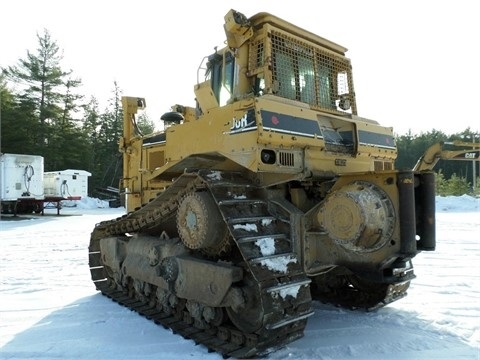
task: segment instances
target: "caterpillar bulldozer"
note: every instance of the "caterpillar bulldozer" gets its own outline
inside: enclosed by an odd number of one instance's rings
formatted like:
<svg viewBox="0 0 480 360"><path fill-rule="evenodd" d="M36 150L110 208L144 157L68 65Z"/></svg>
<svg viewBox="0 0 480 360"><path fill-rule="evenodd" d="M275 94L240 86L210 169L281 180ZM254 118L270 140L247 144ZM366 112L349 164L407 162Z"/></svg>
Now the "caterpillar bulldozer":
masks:
<svg viewBox="0 0 480 360"><path fill-rule="evenodd" d="M345 56L346 48L268 13L259 13L249 18L231 9L225 16L225 47L204 58L198 70L198 82L194 85L195 105L189 106L176 104L163 116L164 130L147 135L141 135L136 119L136 114L147 106L142 97L123 97L124 133L118 144L124 158L121 188L126 200L126 216L96 224L91 236L89 262L93 283L103 294L173 331L226 357L247 358L263 356L301 337L309 317L313 314L312 301L320 301L352 309L373 310L404 297L414 275L412 260L419 252L435 250L435 202L434 175L432 171L395 170L397 151L392 129L358 115L350 59Z"/></svg>

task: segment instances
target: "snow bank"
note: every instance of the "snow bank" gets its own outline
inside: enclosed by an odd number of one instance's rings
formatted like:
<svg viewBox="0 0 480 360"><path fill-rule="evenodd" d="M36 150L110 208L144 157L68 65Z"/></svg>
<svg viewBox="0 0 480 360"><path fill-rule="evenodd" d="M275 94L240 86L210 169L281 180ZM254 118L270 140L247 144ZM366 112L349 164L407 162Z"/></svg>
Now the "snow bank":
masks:
<svg viewBox="0 0 480 360"><path fill-rule="evenodd" d="M476 198L468 195L464 195L460 196L449 196L445 197L439 196L436 197L436 212L473 212L480 211L480 198Z"/></svg>
<svg viewBox="0 0 480 360"><path fill-rule="evenodd" d="M105 208L109 208L109 202L104 200L101 200L97 198L85 197L84 197L80 200L72 200L62 201L62 206L65 207L75 207L79 209L88 209Z"/></svg>

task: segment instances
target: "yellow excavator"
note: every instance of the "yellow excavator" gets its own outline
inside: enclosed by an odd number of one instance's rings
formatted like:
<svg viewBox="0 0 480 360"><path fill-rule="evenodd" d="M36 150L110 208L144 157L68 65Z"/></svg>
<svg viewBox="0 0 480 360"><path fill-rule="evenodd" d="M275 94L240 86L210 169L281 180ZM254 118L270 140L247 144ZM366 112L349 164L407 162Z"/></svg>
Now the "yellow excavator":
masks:
<svg viewBox="0 0 480 360"><path fill-rule="evenodd" d="M453 141L451 142L438 142L429 147L417 162L413 170L418 171L432 170L438 162L440 160L451 160L474 161L478 161L480 158L480 143L457 141ZM451 145L459 147L471 147L471 149L453 150L445 150L444 145Z"/></svg>
<svg viewBox="0 0 480 360"><path fill-rule="evenodd" d="M142 97L123 97L124 133L118 144L124 160L121 188L126 198L127 215L97 224L91 235L89 258L92 281L103 294L183 336L226 357L245 358L263 356L302 336L309 317L313 314L312 301L317 300L352 309L372 310L402 298L414 276L412 260L419 252L435 250L435 173L424 168L400 171L393 168L397 153L393 129L358 115L351 62L345 55L346 48L268 13L258 13L248 18L234 9L225 15L225 46L204 58L199 69L198 82L194 85L195 103L190 106L177 104L162 116L166 129L144 137L137 127L136 114L147 106Z"/></svg>

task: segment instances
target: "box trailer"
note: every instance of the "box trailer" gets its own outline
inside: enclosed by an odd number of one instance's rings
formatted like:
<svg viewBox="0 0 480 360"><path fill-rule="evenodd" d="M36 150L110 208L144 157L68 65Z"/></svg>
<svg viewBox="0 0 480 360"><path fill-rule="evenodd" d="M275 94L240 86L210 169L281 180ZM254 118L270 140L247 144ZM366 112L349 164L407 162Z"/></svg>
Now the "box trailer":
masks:
<svg viewBox="0 0 480 360"><path fill-rule="evenodd" d="M0 155L0 195L1 209L3 213L17 212L20 203L23 204L19 207L26 207L22 211L30 212L35 211L39 200L44 200L44 182L43 178L44 170L44 159L42 156L22 154L15 154L5 153Z"/></svg>
<svg viewBox="0 0 480 360"><path fill-rule="evenodd" d="M77 200L88 196L88 178L92 173L82 170L78 170L68 169L67 170L47 172L44 173L44 191L45 197L61 197L66 199Z"/></svg>

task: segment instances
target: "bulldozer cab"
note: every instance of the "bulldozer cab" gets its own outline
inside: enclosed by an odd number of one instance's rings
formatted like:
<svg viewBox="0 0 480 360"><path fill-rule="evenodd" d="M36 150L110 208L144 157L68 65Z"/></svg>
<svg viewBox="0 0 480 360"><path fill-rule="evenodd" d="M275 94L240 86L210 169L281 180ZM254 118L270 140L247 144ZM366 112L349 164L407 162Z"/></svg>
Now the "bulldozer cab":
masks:
<svg viewBox="0 0 480 360"><path fill-rule="evenodd" d="M206 67L199 67L204 70L204 74L205 82L210 85L213 94L218 105L219 106L225 106L231 97L234 89L234 76L235 56L229 51L224 51L223 54L217 52L203 59L204 63L206 60Z"/></svg>
<svg viewBox="0 0 480 360"><path fill-rule="evenodd" d="M293 101L303 103L314 109L338 115L357 115L353 84L353 78L350 60L344 56L347 49L297 27L283 20L266 13L260 13L250 19L243 18L232 10L226 15L225 31L227 36L227 46L204 58L199 68L195 90L198 104L203 113L215 107L224 106L230 102L250 96L272 95ZM204 76L200 81L202 70Z"/></svg>

